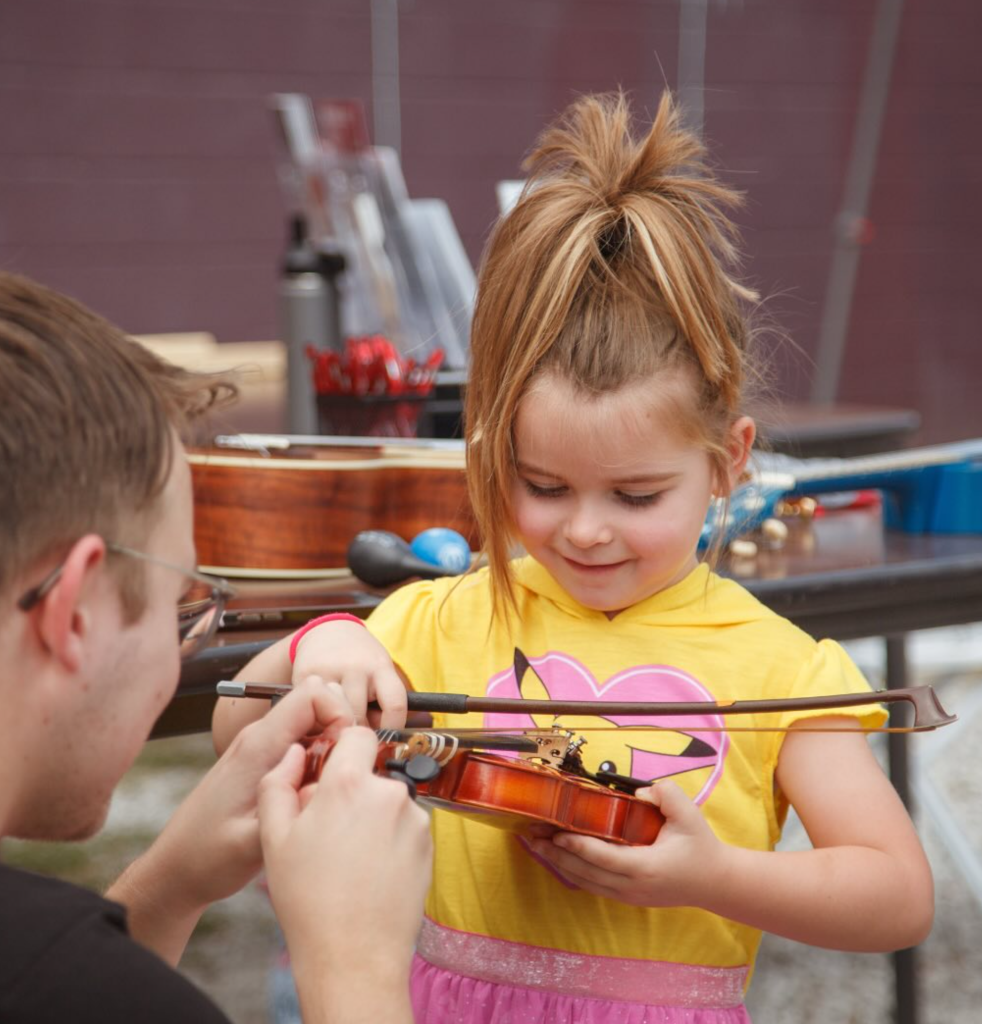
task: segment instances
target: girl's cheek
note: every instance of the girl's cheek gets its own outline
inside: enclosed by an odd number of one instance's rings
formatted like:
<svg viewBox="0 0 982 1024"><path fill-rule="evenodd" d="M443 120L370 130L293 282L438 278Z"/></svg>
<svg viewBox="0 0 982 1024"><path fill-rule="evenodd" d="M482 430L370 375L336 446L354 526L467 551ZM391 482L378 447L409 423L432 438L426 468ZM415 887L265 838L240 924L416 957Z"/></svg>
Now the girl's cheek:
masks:
<svg viewBox="0 0 982 1024"><path fill-rule="evenodd" d="M515 506L515 522L519 532L526 536L536 533L541 529L540 523L542 516L537 514L527 495L521 496Z"/></svg>

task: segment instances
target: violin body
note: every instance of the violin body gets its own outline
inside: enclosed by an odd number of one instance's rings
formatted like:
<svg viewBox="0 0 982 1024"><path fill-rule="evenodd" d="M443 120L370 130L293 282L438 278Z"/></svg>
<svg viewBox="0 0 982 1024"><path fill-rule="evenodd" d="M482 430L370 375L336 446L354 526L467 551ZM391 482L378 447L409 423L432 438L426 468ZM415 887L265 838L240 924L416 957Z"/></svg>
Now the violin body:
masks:
<svg viewBox="0 0 982 1024"><path fill-rule="evenodd" d="M422 441L417 445L396 446L293 445L267 454L214 447L189 449L195 504L195 538L200 566L225 576L310 578L345 574L347 545L358 532L369 529L388 530L408 539L431 526L446 526L460 533L477 548L476 528L467 497L462 448L427 448Z"/></svg>
<svg viewBox="0 0 982 1024"><path fill-rule="evenodd" d="M475 821L531 837L544 838L563 831L590 836L623 845L651 845L665 820L655 806L639 798L553 768L487 753L461 750L436 778L418 786L419 797L435 807L456 811Z"/></svg>
<svg viewBox="0 0 982 1024"><path fill-rule="evenodd" d="M534 838L546 838L561 830L586 835L622 845L650 845L655 839L665 819L652 803L567 771L545 764L468 749L458 749L450 734L420 732L406 740L380 742L375 772L388 775L409 762L405 760L425 751L434 755L440 771L434 777L414 784L415 794L430 806L459 813L476 822ZM321 736L308 741L304 785L317 781L332 747L330 741Z"/></svg>

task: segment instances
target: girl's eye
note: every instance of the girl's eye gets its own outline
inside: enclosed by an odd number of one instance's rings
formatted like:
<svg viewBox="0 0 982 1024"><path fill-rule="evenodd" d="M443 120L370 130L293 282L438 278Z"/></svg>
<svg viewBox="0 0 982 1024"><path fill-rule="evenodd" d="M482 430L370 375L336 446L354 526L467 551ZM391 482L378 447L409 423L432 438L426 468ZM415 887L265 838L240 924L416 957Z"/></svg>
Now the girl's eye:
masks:
<svg viewBox="0 0 982 1024"><path fill-rule="evenodd" d="M664 492L656 492L648 494L633 494L622 492L617 492L617 499L629 507L647 507L656 503L661 497Z"/></svg>
<svg viewBox="0 0 982 1024"><path fill-rule="evenodd" d="M562 485L549 487L540 486L527 479L523 478L522 483L529 494L535 497L546 498L554 498L562 496L566 492L566 488Z"/></svg>

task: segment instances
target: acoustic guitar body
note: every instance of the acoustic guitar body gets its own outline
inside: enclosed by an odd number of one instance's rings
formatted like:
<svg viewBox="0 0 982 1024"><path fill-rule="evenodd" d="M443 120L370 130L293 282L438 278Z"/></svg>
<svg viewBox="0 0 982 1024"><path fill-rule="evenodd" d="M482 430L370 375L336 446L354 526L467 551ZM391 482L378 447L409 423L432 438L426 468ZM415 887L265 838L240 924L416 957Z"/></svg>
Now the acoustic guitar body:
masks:
<svg viewBox="0 0 982 1024"><path fill-rule="evenodd" d="M429 527L445 526L460 532L475 549L478 537L466 493L463 452L407 447L389 448L381 444L378 448L298 447L267 457L220 448L192 448L189 452L195 499L195 536L199 564L206 570L233 577L314 577L345 574L348 544L359 531L370 529L389 530L407 539Z"/></svg>

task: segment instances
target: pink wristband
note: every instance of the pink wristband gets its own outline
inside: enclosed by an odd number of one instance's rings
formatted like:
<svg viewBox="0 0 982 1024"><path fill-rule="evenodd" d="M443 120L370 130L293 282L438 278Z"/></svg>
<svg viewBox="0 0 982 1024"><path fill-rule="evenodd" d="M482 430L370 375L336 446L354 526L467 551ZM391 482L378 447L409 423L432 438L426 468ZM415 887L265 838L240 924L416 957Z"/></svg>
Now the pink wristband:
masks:
<svg viewBox="0 0 982 1024"><path fill-rule="evenodd" d="M364 621L357 616L347 613L332 613L317 617L308 622L294 633L290 645L289 658L292 665L295 660L298 643L307 632L321 624L333 621L350 621L365 626Z"/></svg>

